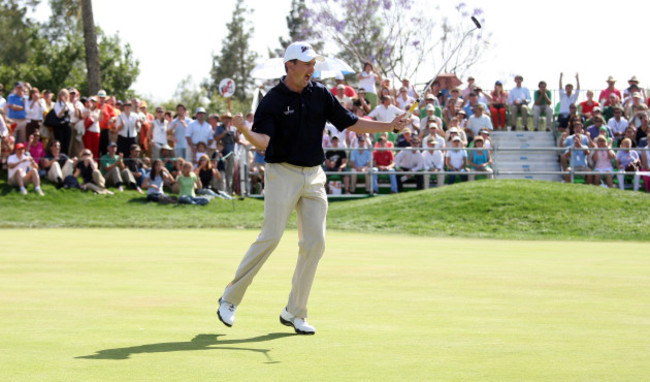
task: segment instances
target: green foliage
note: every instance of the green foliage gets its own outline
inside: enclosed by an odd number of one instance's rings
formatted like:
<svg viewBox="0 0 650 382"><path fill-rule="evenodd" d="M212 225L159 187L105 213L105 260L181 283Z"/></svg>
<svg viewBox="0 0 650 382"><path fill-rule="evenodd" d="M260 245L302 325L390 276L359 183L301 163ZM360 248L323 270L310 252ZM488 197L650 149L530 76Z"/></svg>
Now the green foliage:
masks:
<svg viewBox="0 0 650 382"><path fill-rule="evenodd" d="M289 38L287 39L279 37L280 48L276 49L272 52L268 52L270 57L282 57L286 49L292 42L299 41L309 41L317 52L321 52L323 48L323 41L314 40L314 34L310 32L312 31L311 20L304 0L292 0L290 13L285 18L289 34Z"/></svg>
<svg viewBox="0 0 650 382"><path fill-rule="evenodd" d="M225 78L232 78L236 84L235 97L242 101L246 99L246 92L253 84L253 80L249 75L255 64L258 54L250 50L250 41L254 29L245 17L252 12L245 6L243 0L237 0L236 6L231 20L227 25L228 33L227 37L222 40L222 47L220 55L213 55L213 60L210 75L211 80L208 89L210 95L219 93L219 82Z"/></svg>
<svg viewBox="0 0 650 382"><path fill-rule="evenodd" d="M0 0L0 36L2 36L2 42L0 45L0 62L3 67L17 65L28 61L31 56L33 51L30 46L26 41L30 41L33 37L37 30L36 24L31 20L26 17L27 11L38 4L38 1ZM1 80L5 77L0 77Z"/></svg>

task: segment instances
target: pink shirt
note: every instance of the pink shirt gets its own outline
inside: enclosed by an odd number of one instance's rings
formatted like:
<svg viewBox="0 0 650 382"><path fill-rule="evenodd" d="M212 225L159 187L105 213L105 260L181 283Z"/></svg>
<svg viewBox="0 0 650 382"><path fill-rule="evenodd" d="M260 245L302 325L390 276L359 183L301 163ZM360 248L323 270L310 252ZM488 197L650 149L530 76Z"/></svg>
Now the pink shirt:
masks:
<svg viewBox="0 0 650 382"><path fill-rule="evenodd" d="M45 151L42 143L38 142L36 146L31 146L29 152L36 162L37 164L44 157L45 153Z"/></svg>
<svg viewBox="0 0 650 382"><path fill-rule="evenodd" d="M612 162L612 161L609 157L608 151L597 151L595 154L595 169L613 169Z"/></svg>

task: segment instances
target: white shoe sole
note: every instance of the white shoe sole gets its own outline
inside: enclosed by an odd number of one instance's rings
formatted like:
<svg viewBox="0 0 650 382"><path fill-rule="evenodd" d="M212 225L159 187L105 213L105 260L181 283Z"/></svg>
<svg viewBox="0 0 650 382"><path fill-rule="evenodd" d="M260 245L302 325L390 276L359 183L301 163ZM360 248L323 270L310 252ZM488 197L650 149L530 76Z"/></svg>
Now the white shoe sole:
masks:
<svg viewBox="0 0 650 382"><path fill-rule="evenodd" d="M293 327L295 331L297 334L306 335L314 335L315 333L315 331L311 332L313 331L307 332L308 331L303 331L295 327L292 321L287 320L280 316L280 321L282 325Z"/></svg>

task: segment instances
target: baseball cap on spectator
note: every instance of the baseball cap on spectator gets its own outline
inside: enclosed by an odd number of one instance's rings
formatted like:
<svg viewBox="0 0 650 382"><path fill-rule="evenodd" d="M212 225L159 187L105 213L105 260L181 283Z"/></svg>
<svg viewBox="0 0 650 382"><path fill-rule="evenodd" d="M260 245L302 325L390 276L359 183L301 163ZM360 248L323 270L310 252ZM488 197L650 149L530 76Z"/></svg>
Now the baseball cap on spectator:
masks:
<svg viewBox="0 0 650 382"><path fill-rule="evenodd" d="M140 146L137 144L133 144L130 146L130 150L133 151L141 151Z"/></svg>
<svg viewBox="0 0 650 382"><path fill-rule="evenodd" d="M483 129L479 132L479 134L483 134L490 135L490 134L489 130Z"/></svg>
<svg viewBox="0 0 650 382"><path fill-rule="evenodd" d="M160 149L161 150L165 150L172 151L173 149L172 147L167 144L163 144Z"/></svg>
<svg viewBox="0 0 650 382"><path fill-rule="evenodd" d="M110 142L107 146L108 148L113 147L117 147L117 144L114 142Z"/></svg>
<svg viewBox="0 0 650 382"><path fill-rule="evenodd" d="M105 90L99 90L97 94L97 97L107 97L107 94Z"/></svg>
<svg viewBox="0 0 650 382"><path fill-rule="evenodd" d="M435 100L435 96L433 94L429 93L428 95L427 93L426 100Z"/></svg>
<svg viewBox="0 0 650 382"><path fill-rule="evenodd" d="M337 85L336 89L337 87L337 91L338 89L345 90L345 85L341 84Z"/></svg>
<svg viewBox="0 0 650 382"><path fill-rule="evenodd" d="M344 76L343 76L342 72L338 71L340 72L337 72L335 76L335 80L344 80Z"/></svg>
<svg viewBox="0 0 650 382"><path fill-rule="evenodd" d="M309 43L305 42L294 42L287 48L285 52L283 61L286 63L292 60L299 60L303 62L309 62L315 59L318 61L323 61L324 57L316 53L313 48Z"/></svg>
<svg viewBox="0 0 650 382"><path fill-rule="evenodd" d="M459 141L461 141L461 138L459 136L455 136L452 140L452 142Z"/></svg>
<svg viewBox="0 0 650 382"><path fill-rule="evenodd" d="M451 133L459 133L459 132L458 128L454 127L453 127L448 130L450 134Z"/></svg>
<svg viewBox="0 0 650 382"><path fill-rule="evenodd" d="M431 136L427 139L427 143L434 144L434 145L437 144L437 141L435 137Z"/></svg>
<svg viewBox="0 0 650 382"><path fill-rule="evenodd" d="M426 111L435 111L435 107L432 105L430 104L426 106Z"/></svg>
<svg viewBox="0 0 650 382"><path fill-rule="evenodd" d="M479 142L477 141L484 142L484 138L480 136L476 136L478 137L474 138L474 142ZM460 138L459 139L460 141Z"/></svg>
<svg viewBox="0 0 650 382"><path fill-rule="evenodd" d="M197 114L201 113L206 114L206 112L205 108L201 107L198 107L196 110L195 114Z"/></svg>
<svg viewBox="0 0 650 382"><path fill-rule="evenodd" d="M116 103L116 105L124 105L123 101L119 100L117 100ZM131 105L129 101L129 106Z"/></svg>
<svg viewBox="0 0 650 382"><path fill-rule="evenodd" d="M402 134L408 133L412 133L411 129L407 127L406 127L402 130Z"/></svg>
<svg viewBox="0 0 650 382"><path fill-rule="evenodd" d="M22 143L17 143L15 146L15 150L24 149L24 144Z"/></svg>
<svg viewBox="0 0 650 382"><path fill-rule="evenodd" d="M123 102L123 105L126 106L132 106L132 105L131 101L127 100ZM119 103L123 101L119 101L116 103L121 104Z"/></svg>
<svg viewBox="0 0 650 382"><path fill-rule="evenodd" d="M502 86L502 82L501 81L497 81L496 80L495 85L499 85Z"/></svg>
<svg viewBox="0 0 650 382"><path fill-rule="evenodd" d="M464 109L461 109L457 111L457 114L461 114L466 115L466 113Z"/></svg>
<svg viewBox="0 0 650 382"><path fill-rule="evenodd" d="M14 88L20 87L24 87L24 83L22 81L18 81L16 82L15 83Z"/></svg>

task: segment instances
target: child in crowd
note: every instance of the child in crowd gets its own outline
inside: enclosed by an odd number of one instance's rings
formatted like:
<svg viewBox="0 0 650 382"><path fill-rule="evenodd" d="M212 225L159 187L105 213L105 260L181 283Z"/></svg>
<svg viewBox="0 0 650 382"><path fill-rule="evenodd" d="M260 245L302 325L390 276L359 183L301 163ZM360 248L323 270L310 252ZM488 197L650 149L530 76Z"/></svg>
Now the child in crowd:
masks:
<svg viewBox="0 0 650 382"><path fill-rule="evenodd" d="M209 199L204 197L197 197L195 193L195 189L202 188L201 181L192 170L193 166L191 162L184 162L182 166L182 173L177 177L176 181L179 185L179 203L184 204L201 205L205 205L209 203Z"/></svg>
<svg viewBox="0 0 650 382"><path fill-rule="evenodd" d="M162 160L156 159L154 161L150 172L143 182L143 188L147 188L147 200L162 203L176 203L176 199L177 198L165 195L163 188L164 184L172 184L173 186L174 181L170 173L164 166Z"/></svg>

